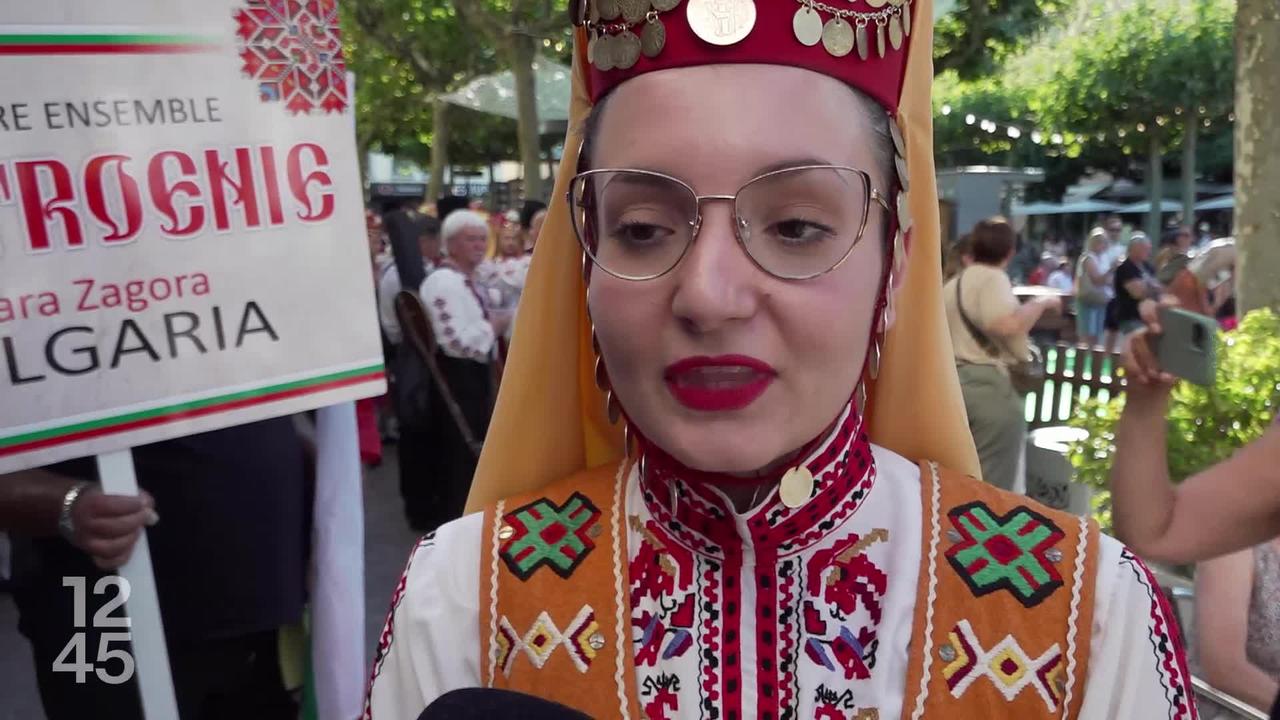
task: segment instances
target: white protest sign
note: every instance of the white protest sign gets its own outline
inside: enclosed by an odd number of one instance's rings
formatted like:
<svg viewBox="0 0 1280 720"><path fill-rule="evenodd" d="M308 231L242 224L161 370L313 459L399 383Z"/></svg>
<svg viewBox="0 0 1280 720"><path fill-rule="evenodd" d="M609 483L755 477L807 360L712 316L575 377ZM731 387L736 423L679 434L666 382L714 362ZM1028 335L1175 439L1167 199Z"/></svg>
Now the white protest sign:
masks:
<svg viewBox="0 0 1280 720"><path fill-rule="evenodd" d="M344 66L335 0L0 0L0 312L0 472L118 449L384 393L385 385L351 116L353 99Z"/></svg>

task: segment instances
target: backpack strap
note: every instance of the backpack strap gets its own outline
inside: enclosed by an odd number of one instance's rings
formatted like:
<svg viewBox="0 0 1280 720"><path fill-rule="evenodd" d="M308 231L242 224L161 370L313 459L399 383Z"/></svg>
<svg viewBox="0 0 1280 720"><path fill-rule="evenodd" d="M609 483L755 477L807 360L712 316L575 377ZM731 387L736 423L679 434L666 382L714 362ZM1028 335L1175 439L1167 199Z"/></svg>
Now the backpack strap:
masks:
<svg viewBox="0 0 1280 720"><path fill-rule="evenodd" d="M585 471L536 492L502 501L484 512L480 577L480 618L481 676L484 686L524 692L572 707L595 717L642 718L637 700L629 607L624 496L630 461Z"/></svg>
<svg viewBox="0 0 1280 720"><path fill-rule="evenodd" d="M968 477L922 463L923 549L902 719L965 717L1076 718L1080 710L1088 668L1099 535L1095 521L1050 509L1023 496L1008 493Z"/></svg>

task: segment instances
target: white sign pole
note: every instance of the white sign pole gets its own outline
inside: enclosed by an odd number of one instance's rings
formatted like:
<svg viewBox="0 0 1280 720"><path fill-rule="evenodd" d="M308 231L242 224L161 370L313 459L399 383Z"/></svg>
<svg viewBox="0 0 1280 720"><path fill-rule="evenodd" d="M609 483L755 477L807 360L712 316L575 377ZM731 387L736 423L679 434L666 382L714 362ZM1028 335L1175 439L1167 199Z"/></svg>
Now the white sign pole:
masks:
<svg viewBox="0 0 1280 720"><path fill-rule="evenodd" d="M136 676L144 717L150 720L178 720L179 714L170 668L148 542L145 530L135 545L130 560L116 572L128 582L129 593L126 605L128 613ZM112 495L134 496L139 495L131 449L96 455L99 476L103 492Z"/></svg>

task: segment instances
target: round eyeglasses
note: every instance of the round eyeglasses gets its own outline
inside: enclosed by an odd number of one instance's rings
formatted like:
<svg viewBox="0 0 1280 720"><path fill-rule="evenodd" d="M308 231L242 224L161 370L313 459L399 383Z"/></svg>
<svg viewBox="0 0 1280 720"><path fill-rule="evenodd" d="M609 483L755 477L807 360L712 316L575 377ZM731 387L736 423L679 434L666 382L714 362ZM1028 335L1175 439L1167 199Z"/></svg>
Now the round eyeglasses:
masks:
<svg viewBox="0 0 1280 720"><path fill-rule="evenodd" d="M747 182L734 195L700 195L684 181L655 171L631 169L603 169L584 171L573 178L567 194L573 228L581 246L597 267L616 278L638 281L659 278L676 267L692 246L702 225L702 204L706 201L732 201L735 237L747 255L760 270L785 280L807 280L827 273L844 263L864 234L872 201L889 211L884 195L872 187L868 173L854 168L830 165L804 165L767 172Z"/></svg>

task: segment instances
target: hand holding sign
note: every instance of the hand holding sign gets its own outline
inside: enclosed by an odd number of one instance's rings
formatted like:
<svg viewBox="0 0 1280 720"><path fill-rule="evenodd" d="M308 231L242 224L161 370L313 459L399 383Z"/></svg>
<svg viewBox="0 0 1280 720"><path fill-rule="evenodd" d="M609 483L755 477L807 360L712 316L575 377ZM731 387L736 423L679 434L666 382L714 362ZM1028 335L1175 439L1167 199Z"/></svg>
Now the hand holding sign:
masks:
<svg viewBox="0 0 1280 720"><path fill-rule="evenodd" d="M152 496L144 491L135 496L107 495L96 485L91 485L82 492L72 505L71 512L73 531L70 542L91 556L96 566L105 570L116 570L127 562L145 527L158 521Z"/></svg>

